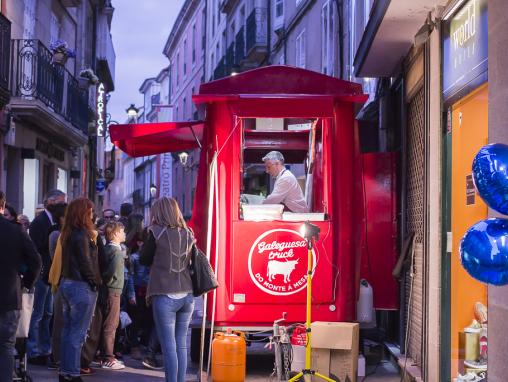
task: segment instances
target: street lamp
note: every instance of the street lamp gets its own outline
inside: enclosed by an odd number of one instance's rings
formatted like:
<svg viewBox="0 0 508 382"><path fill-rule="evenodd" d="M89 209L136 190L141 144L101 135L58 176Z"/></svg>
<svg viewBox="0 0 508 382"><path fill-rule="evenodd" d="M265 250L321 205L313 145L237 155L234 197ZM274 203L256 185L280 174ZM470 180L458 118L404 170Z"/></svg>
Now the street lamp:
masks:
<svg viewBox="0 0 508 382"><path fill-rule="evenodd" d="M149 205L150 209L152 206L152 202L155 198L157 194L157 187L152 183L149 190L150 192Z"/></svg>
<svg viewBox="0 0 508 382"><path fill-rule="evenodd" d="M184 167L186 166L189 154L187 152L183 151L178 154L179 160L182 166Z"/></svg>
<svg viewBox="0 0 508 382"><path fill-rule="evenodd" d="M232 66L231 71L231 76L235 76L239 74L241 70L239 65L237 64L236 64Z"/></svg>
<svg viewBox="0 0 508 382"><path fill-rule="evenodd" d="M152 183L150 186L150 194L152 198L155 198L157 194L157 187Z"/></svg>
<svg viewBox="0 0 508 382"><path fill-rule="evenodd" d="M132 121L137 122L137 120L139 109L134 106L136 105L132 104L126 109L127 116L129 121Z"/></svg>

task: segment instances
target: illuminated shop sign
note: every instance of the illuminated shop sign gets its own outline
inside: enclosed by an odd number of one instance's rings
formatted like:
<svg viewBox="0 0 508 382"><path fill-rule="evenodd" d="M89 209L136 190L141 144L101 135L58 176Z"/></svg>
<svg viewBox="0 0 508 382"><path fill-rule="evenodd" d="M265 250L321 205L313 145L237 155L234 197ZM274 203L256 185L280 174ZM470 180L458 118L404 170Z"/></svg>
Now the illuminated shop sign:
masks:
<svg viewBox="0 0 508 382"><path fill-rule="evenodd" d="M445 23L444 28L443 57L443 91L445 99L449 98L468 85L478 86L482 82L486 81L487 77L488 61L488 32L487 25L488 21L487 4L487 0L468 0L458 12Z"/></svg>
<svg viewBox="0 0 508 382"><path fill-rule="evenodd" d="M105 87L103 83L99 83L97 90L97 103L96 107L97 113L97 137L103 137L105 128L106 119L106 115L105 92Z"/></svg>

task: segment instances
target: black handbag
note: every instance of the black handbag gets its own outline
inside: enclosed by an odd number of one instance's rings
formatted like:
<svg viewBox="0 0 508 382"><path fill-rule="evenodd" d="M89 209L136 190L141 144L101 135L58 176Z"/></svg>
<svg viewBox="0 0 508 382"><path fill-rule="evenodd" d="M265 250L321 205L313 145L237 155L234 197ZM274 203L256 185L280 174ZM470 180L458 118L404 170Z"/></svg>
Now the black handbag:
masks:
<svg viewBox="0 0 508 382"><path fill-rule="evenodd" d="M219 286L219 285L212 268L207 258L199 248L194 244L191 250L191 260L189 267L192 283L194 296L198 297L213 290Z"/></svg>

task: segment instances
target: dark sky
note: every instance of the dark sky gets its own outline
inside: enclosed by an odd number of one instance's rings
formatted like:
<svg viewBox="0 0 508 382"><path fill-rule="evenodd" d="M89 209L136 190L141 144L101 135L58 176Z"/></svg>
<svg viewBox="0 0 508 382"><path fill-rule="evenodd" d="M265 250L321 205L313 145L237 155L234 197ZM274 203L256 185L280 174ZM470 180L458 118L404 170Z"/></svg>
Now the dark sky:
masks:
<svg viewBox="0 0 508 382"><path fill-rule="evenodd" d="M176 18L185 0L114 0L112 3L115 8L111 30L116 57L115 90L111 95L108 105L108 110L112 119L124 124L126 117L125 109L132 103L142 106L142 97L138 90L145 78L156 77L160 70L169 64L168 59L161 53Z"/></svg>

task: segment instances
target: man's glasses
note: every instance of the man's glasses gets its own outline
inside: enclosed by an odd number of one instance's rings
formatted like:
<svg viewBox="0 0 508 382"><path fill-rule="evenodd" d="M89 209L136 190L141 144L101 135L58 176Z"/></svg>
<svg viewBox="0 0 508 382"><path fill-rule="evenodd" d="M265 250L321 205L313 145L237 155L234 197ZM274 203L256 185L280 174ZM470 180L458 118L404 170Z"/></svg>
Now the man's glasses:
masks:
<svg viewBox="0 0 508 382"><path fill-rule="evenodd" d="M114 219L114 215L112 216L105 216L102 218L107 219Z"/></svg>

